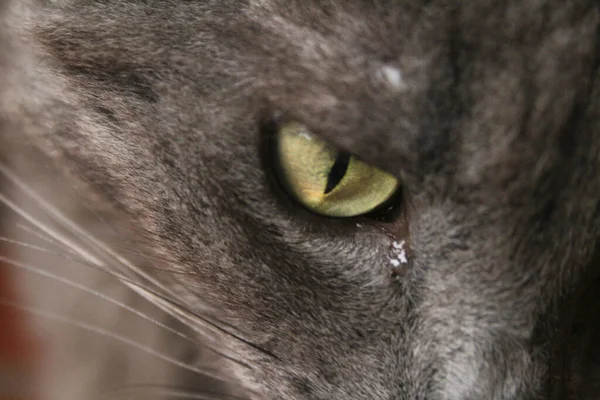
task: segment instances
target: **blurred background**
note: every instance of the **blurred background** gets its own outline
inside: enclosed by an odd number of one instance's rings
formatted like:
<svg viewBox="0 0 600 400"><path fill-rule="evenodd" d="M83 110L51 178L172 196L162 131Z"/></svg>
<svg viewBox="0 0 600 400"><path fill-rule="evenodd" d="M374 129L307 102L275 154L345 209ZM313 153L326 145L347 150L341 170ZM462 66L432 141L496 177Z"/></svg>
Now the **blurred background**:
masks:
<svg viewBox="0 0 600 400"><path fill-rule="evenodd" d="M5 305L0 304L0 400L30 400L34 399L32 379L35 374L35 367L38 349L28 328L27 316L23 312ZM19 303L19 291L17 286L16 271L4 262L4 258L10 258L11 256L6 245L0 241L0 299L10 303ZM6 221L2 216L7 214L0 207L0 237L4 237L5 230L3 225Z"/></svg>

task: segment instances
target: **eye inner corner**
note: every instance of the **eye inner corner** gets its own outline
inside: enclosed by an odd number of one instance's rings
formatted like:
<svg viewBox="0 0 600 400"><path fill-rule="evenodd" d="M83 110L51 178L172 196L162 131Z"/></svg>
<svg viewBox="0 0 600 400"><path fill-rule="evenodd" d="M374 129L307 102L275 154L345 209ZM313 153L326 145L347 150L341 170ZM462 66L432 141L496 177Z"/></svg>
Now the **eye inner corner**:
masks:
<svg viewBox="0 0 600 400"><path fill-rule="evenodd" d="M351 155L346 152L339 152L333 165L330 170L328 174L326 186L324 194L327 194L337 187L345 175L348 169L350 161Z"/></svg>

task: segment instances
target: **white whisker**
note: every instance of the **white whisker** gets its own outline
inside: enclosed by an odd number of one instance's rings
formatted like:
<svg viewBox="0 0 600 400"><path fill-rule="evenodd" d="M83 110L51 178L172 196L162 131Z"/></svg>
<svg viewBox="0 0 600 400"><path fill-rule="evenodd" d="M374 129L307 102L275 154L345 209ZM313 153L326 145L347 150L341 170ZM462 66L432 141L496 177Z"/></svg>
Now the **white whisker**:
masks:
<svg viewBox="0 0 600 400"><path fill-rule="evenodd" d="M197 344L197 342L190 337L158 321L144 313L102 293L71 280L57 275L47 271L6 257L0 256L0 261L12 266L50 279L68 286L85 292L117 306L153 324L193 343Z"/></svg>
<svg viewBox="0 0 600 400"><path fill-rule="evenodd" d="M0 203L2 203L31 224L35 226L43 232L64 245L67 246L91 263L103 266L104 264L97 258L74 243L62 234L57 232L41 222L10 200L0 193Z"/></svg>
<svg viewBox="0 0 600 400"><path fill-rule="evenodd" d="M0 172L32 199L44 210L51 216L58 220L62 224L89 241L95 246L111 256L121 265L125 266L129 269L159 288L173 296L173 293L158 281L144 272L143 271L115 252L102 242L93 237L61 213L25 184L4 165L0 162ZM53 239L68 247L81 256L90 263L102 268L106 265L96 257L75 244L63 235L53 230L39 221L13 202L0 193L0 201L34 226ZM123 282L139 294L138 286L132 286L125 281Z"/></svg>
<svg viewBox="0 0 600 400"><path fill-rule="evenodd" d="M54 280L83 291L105 300L146 320L195 344L199 343L189 336L171 328L141 312L97 291L63 277L56 275L44 270L6 257L0 256L0 260L14 267L22 269ZM173 310L178 308L171 302L171 308L167 310L148 299L147 295L142 295L155 306L168 315L177 319L187 327L197 333L201 334L205 340L202 345L214 353L224 358L234 362L247 368L251 368L249 365L215 348L214 346L207 343L210 335L206 330L199 329L197 323L192 323L192 318L184 319L180 318L180 314L174 315ZM27 247L37 251L48 253L67 260L82 263L82 261L74 260L59 253L55 253L49 250L25 243L2 237L0 237L0 242L6 242ZM147 294L152 292L148 289L142 288L137 284L133 282L127 282L127 278L123 277L121 278L117 277L122 284L130 284L130 288L138 293L142 291ZM115 273L109 270L101 270L101 272L107 272L113 277ZM156 293L154 297L159 298ZM212 336L211 342L215 339ZM211 333L215 333L214 328Z"/></svg>
<svg viewBox="0 0 600 400"><path fill-rule="evenodd" d="M136 394L164 396L175 398L186 398L190 399L197 398L192 396L206 396L201 398L206 398L214 400L220 399L239 400L246 400L248 398L231 395L216 391L204 390L201 392L188 390L185 388L169 385L153 384L134 384L122 386L114 387L104 392L108 395L115 394ZM254 393L248 389L244 391L249 395Z"/></svg>
<svg viewBox="0 0 600 400"><path fill-rule="evenodd" d="M223 334L235 339L239 342L274 358L279 359L276 355L243 337L226 329L223 323L214 322L210 317L196 314L176 304L174 304L169 300L154 292L148 291L145 288L137 286L133 283L132 285L137 292L153 304L159 307L169 314L173 316L191 328L195 330L204 328L209 330L214 333ZM198 330L197 332L206 334L206 331Z"/></svg>
<svg viewBox="0 0 600 400"><path fill-rule="evenodd" d="M77 254L73 250L65 245L54 240L50 237L40 232L36 232L31 228L21 223L15 223L16 227L41 240L45 242L54 246L59 246L66 251L72 254Z"/></svg>
<svg viewBox="0 0 600 400"><path fill-rule="evenodd" d="M157 287L173 295L168 289L158 281L117 253L101 241L97 239L80 227L45 200L14 174L4 165L0 162L0 172L15 185L37 203L39 207L58 222L89 242L104 253L109 255L123 265ZM12 209L16 208L20 210L19 215L23 214L28 217L28 214L0 194L0 201L7 201L13 205L7 205ZM30 216L27 220L37 225L43 225ZM51 229L48 233L48 228L44 228L45 233L53 237ZM91 262L96 263L100 262L98 259L92 256ZM55 237L55 238L67 245L68 241L66 242ZM79 248L73 248L76 252Z"/></svg>
<svg viewBox="0 0 600 400"><path fill-rule="evenodd" d="M50 228L0 193L0 201L43 233L52 239L69 248L82 258L77 262L100 269L119 279L122 283L169 315L175 318L196 332L201 334L207 339L213 340L223 334L236 339L240 342L271 356L277 358L264 349L225 328L221 322L217 323L207 317L191 312L181 305L177 296L159 281L136 266L116 252L103 242L93 236L64 215L24 183L5 166L0 162L0 172L43 210L45 214L52 218L64 229L75 235L94 249L95 253L110 256L103 261L60 233ZM125 267L127 271L132 272L168 294L168 296L156 292L133 281L130 276L124 276L106 267L113 263ZM227 355L220 354L224 357L243 365L244 364Z"/></svg>
<svg viewBox="0 0 600 400"><path fill-rule="evenodd" d="M121 390L115 393L117 397L135 395L133 396L139 395L146 399L155 397L179 399L212 400L224 400L228 399L235 400L243 400L238 397L233 397L221 394L213 393L200 393L169 388L153 387L149 387L145 390Z"/></svg>
<svg viewBox="0 0 600 400"><path fill-rule="evenodd" d="M190 317L190 313L176 303L164 298L158 294L140 286L132 282L123 282L129 287L152 304L167 314L171 316L195 332L201 334L206 339L213 341L218 337L222 335L222 332L214 326L207 326L204 324L199 324L197 318Z"/></svg>
<svg viewBox="0 0 600 400"><path fill-rule="evenodd" d="M2 242L16 246L25 248L27 249L45 253L58 256L59 257L79 262L79 258L76 259L71 257L67 257L57 251L52 250L33 244L14 239L8 238L9 237L0 236L0 242ZM77 254L72 252L67 252L71 255L79 256ZM85 260L81 260L80 262L85 262Z"/></svg>
<svg viewBox="0 0 600 400"><path fill-rule="evenodd" d="M85 266L106 274L118 280L121 284L129 283L138 287L140 284L135 282L130 278L112 270L109 268L90 263L89 262L78 257L78 254L71 252L68 253L75 256L75 257L56 251L51 250L43 247L0 236L0 242L4 242L18 246L41 252L58 257L67 261L71 261ZM152 289L145 288L148 292Z"/></svg>
<svg viewBox="0 0 600 400"><path fill-rule="evenodd" d="M178 360L139 343L132 339L84 322L75 320L62 316L56 314L46 310L20 305L16 303L0 299L0 305L13 309L29 313L47 319L62 323L93 333L97 334L135 348L147 354L162 360L170 364L200 375L212 378L223 383L236 384L231 379L227 379L222 376L217 375L214 371L198 368Z"/></svg>

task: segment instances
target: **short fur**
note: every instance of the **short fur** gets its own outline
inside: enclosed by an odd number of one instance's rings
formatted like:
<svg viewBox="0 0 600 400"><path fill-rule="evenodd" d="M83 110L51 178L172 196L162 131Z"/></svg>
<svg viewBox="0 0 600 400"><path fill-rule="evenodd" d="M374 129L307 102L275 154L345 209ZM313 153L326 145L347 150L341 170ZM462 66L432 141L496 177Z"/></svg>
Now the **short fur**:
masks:
<svg viewBox="0 0 600 400"><path fill-rule="evenodd" d="M20 58L3 68L14 76L2 93L0 112L11 129L3 129L2 151L15 170L80 225L100 236L173 292L186 308L199 315L210 315L244 340L219 333L217 344L248 366L220 359L215 365L209 352L113 308L105 310L89 294L35 285L37 302L67 311L77 304L74 318L81 322L92 313L106 330L117 330L197 365L210 365L234 380L230 390L254 399L311 400L599 399L597 271L593 259L600 233L600 2L593 0L462 1L270 0L59 0L28 9L18 4L6 18ZM302 122L324 138L403 179L406 215L391 225L364 219L337 220L315 216L294 204L272 183L269 163L262 156L265 121L279 113ZM104 399L109 388L142 383L159 383L199 391L226 389L158 361L151 363L134 349L62 326L53 337L60 364L44 387L49 399ZM28 251L21 257L65 276L79 276L82 282L141 310L149 307L120 282L84 268L68 270ZM392 240L410 241L411 265L403 276L391 278L389 255ZM382 78L382 67L398 68L403 84L394 88ZM168 317L156 316L176 329L185 329ZM201 344L206 335L189 332ZM402 233L402 220L408 222L408 234Z"/></svg>

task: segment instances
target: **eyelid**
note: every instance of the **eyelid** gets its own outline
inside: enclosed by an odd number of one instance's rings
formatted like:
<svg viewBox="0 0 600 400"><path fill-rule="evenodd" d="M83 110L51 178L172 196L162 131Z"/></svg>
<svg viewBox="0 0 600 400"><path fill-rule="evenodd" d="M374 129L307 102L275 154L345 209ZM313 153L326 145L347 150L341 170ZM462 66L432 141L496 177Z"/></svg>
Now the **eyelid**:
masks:
<svg viewBox="0 0 600 400"><path fill-rule="evenodd" d="M398 179L402 181L400 171L405 169L390 168L386 168L378 157L364 157L365 150L374 147L369 145L357 146L354 152L351 148L340 145L336 139L320 126L310 121L306 121L296 117L296 114L279 110L274 112L264 112L261 121L262 130L267 139L273 140L276 136L278 127L286 123L293 122L299 123L306 127L313 135L325 141L337 149L341 152L347 152L361 161L377 168L394 176Z"/></svg>

